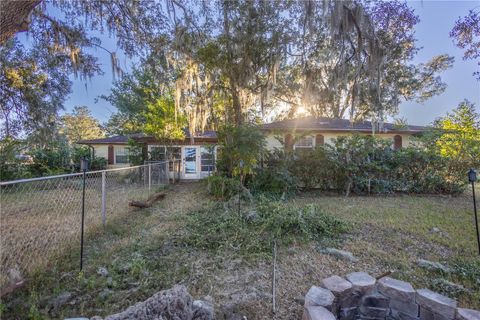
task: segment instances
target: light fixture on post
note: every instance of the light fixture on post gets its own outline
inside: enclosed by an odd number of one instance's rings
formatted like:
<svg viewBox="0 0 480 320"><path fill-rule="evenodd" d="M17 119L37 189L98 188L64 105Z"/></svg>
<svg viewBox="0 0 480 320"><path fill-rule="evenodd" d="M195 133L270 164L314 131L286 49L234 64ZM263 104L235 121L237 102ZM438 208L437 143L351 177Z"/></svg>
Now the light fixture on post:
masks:
<svg viewBox="0 0 480 320"><path fill-rule="evenodd" d="M480 234L479 230L477 213L476 202L475 187L475 183L477 180L477 175L475 170L474 169L470 169L468 173L468 179L472 186L473 205L474 207L475 222L477 238L478 250L480 256Z"/></svg>

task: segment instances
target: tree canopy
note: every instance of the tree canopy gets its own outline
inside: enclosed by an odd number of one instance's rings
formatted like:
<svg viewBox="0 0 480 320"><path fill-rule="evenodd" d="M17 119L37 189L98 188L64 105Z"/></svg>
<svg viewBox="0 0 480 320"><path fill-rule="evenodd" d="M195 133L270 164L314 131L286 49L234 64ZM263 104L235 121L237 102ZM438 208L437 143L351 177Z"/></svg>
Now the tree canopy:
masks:
<svg viewBox="0 0 480 320"><path fill-rule="evenodd" d="M478 70L476 70L473 74L480 82L480 9L476 8L469 11L467 15L458 19L450 33L450 35L453 39L455 44L460 48L465 50L463 59L477 61Z"/></svg>
<svg viewBox="0 0 480 320"><path fill-rule="evenodd" d="M105 134L103 129L97 119L92 116L90 110L85 106L75 106L72 112L66 114L61 117L61 124L60 133L64 135L67 139L70 144L73 144L81 140L102 138Z"/></svg>
<svg viewBox="0 0 480 320"><path fill-rule="evenodd" d="M272 112L278 116L294 117L300 108L312 115L349 118L353 121L368 119L374 121L380 130L387 116L395 115L402 100L415 100L421 102L444 91L445 86L439 75L452 65L453 58L441 54L419 65L412 62L419 49L415 39L415 26L420 20L406 2L398 0L384 1L279 1L243 0L187 1L165 0L57 1L33 0L23 2L26 7L12 1L2 2L2 9L9 13L16 7L22 26L3 30L0 40L6 49L13 33L27 30L32 36L32 50L43 54L38 59L55 58L49 66L50 79L73 76L85 79L101 72L98 61L88 49L97 47L110 53L112 71L120 76L110 94L102 97L118 108L119 112L112 121L116 132L122 131L119 120L133 130L143 130L147 117L166 116L174 123L165 123L165 128L178 125L178 119L185 118L190 133L218 128L225 124L241 125L247 122L254 122ZM118 47L129 57L134 57L136 65L130 74L124 74L118 63L117 53L104 47L99 39L93 36L92 30L108 33L116 39ZM55 116L64 101L59 101L48 113ZM173 117L163 111L173 98ZM1 23L7 26L9 17L4 14ZM70 89L70 83L64 82L64 94ZM31 116L28 110L16 118ZM29 57L19 56L15 60L24 61ZM22 19L28 10L28 19ZM7 61L0 67L7 68Z"/></svg>

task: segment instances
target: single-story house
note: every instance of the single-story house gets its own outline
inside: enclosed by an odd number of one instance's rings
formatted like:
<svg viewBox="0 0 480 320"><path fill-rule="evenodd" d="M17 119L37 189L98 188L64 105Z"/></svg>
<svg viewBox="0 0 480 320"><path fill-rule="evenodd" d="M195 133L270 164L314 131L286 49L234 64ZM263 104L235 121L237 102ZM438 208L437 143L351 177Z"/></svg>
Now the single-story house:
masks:
<svg viewBox="0 0 480 320"><path fill-rule="evenodd" d="M367 135L372 135L372 122L366 121L351 123L349 120L343 119L319 118L311 117L305 117L303 118L291 119L264 124L262 128L266 135L267 149L281 148L285 145L294 149L301 148L314 148L319 145L326 144L331 144L335 138L354 134ZM391 123L384 123L383 131L375 130L375 136L384 139L390 139L392 142L392 148L396 149L410 145L412 136L420 134L428 128L421 126L410 125L402 127L398 127Z"/></svg>
<svg viewBox="0 0 480 320"><path fill-rule="evenodd" d="M144 135L138 134L135 134L127 136L122 136L122 135L104 138L84 140L78 141L77 144L86 145L91 148L93 157L101 157L107 159L107 164L109 168L127 167L131 165L128 158L128 143L129 139L135 139Z"/></svg>
<svg viewBox="0 0 480 320"><path fill-rule="evenodd" d="M127 167L131 165L128 155L128 141L131 139L143 146L143 153L145 158L150 162L170 161L170 174L173 179L173 171L180 169L180 179L200 179L205 177L211 175L214 170L215 166L217 135L215 131L205 131L205 132L194 135L193 140L187 132L184 140L171 141L167 144L161 142L150 136L146 136L142 134L136 134L128 136L116 136L105 138L78 141L78 144L88 145L92 150L94 157L104 157L107 161L107 168Z"/></svg>
<svg viewBox="0 0 480 320"><path fill-rule="evenodd" d="M181 179L201 179L211 174L215 169L215 161L217 153L217 145L218 139L215 131L206 131L194 135L193 140L187 132L184 140L171 141L167 144L161 142L152 137L139 134L130 136L118 136L107 138L80 141L79 144L85 144L92 148L95 156L106 158L110 167L128 166L128 140L132 139L138 143L142 144L145 157L150 161L176 161L179 165ZM372 123L367 121L352 124L349 120L324 118L305 117L274 122L263 125L260 129L265 133L267 149L271 150L285 146L295 149L314 148L319 145L332 143L332 140L340 136L346 136L354 133L368 135L372 134ZM375 135L382 138L392 140L392 148L396 149L407 146L411 143L411 137L425 131L426 127L420 126L407 126L399 128L390 123L385 123L382 132L376 131ZM171 165L170 170L172 171L179 167Z"/></svg>

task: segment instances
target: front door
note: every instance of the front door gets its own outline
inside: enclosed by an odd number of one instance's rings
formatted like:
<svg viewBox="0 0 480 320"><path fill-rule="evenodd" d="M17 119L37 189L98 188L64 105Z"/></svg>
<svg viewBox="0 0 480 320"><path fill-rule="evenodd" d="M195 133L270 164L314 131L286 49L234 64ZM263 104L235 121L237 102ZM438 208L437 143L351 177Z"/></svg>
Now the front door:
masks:
<svg viewBox="0 0 480 320"><path fill-rule="evenodd" d="M199 177L197 158L198 158L198 147L196 146L189 146L183 148L183 165L184 163L183 170L183 178L186 179L198 179Z"/></svg>

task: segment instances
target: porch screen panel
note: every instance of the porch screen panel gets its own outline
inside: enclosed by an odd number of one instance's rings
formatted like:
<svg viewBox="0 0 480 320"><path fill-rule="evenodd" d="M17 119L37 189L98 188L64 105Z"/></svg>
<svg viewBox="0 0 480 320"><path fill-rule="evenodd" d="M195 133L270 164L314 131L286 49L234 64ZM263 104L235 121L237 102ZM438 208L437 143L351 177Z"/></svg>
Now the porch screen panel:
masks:
<svg viewBox="0 0 480 320"><path fill-rule="evenodd" d="M201 147L201 171L204 172L213 172L215 167L215 162L214 151L213 147Z"/></svg>
<svg viewBox="0 0 480 320"><path fill-rule="evenodd" d="M166 159L166 150L164 146L154 146L150 147L149 157L151 161L165 161Z"/></svg>
<svg viewBox="0 0 480 320"><path fill-rule="evenodd" d="M174 161L181 160L181 147L167 147L167 154L169 162L169 171L175 171L174 168ZM176 165L178 166L178 162Z"/></svg>

